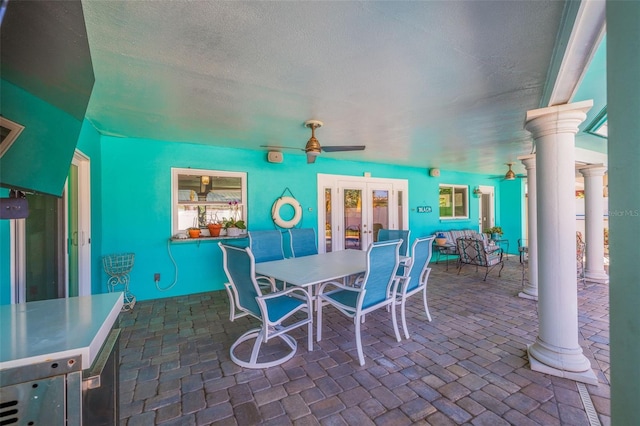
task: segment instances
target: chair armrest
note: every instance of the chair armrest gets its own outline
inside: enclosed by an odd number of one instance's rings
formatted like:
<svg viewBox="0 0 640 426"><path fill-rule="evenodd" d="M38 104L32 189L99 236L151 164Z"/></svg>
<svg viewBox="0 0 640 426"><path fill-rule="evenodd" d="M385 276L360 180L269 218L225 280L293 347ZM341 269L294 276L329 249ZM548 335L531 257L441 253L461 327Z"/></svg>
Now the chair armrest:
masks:
<svg viewBox="0 0 640 426"><path fill-rule="evenodd" d="M317 296L319 297L323 292L326 286L331 285L341 290L345 290L357 292L362 292L361 288L357 287L348 286L340 282L336 281L330 281L326 282L323 282L319 287L317 291Z"/></svg>
<svg viewBox="0 0 640 426"><path fill-rule="evenodd" d="M296 292L300 292L304 294L304 295L308 295L308 294L303 288L299 287L291 287L289 288L284 290L266 294L261 296L258 296L257 299L266 300L281 297L286 296L289 294Z"/></svg>

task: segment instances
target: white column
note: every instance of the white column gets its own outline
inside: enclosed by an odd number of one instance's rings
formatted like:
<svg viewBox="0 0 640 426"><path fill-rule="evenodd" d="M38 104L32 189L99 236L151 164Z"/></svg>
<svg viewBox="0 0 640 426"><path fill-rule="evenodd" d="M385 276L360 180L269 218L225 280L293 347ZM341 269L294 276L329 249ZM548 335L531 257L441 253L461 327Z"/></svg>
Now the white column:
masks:
<svg viewBox="0 0 640 426"><path fill-rule="evenodd" d="M528 198L527 210L528 222L527 232L528 262L528 281L523 289L519 294L519 297L538 300L538 255L537 250L538 246L537 233L537 222L536 165L535 155L526 155L518 158L525 167L527 174Z"/></svg>
<svg viewBox="0 0 640 426"><path fill-rule="evenodd" d="M609 278L604 268L604 222L603 217L604 209L603 186L603 178L607 167L599 165L583 167L579 171L584 176L585 192L585 232L586 254L585 277L587 281L602 283L609 283Z"/></svg>
<svg viewBox="0 0 640 426"><path fill-rule="evenodd" d="M527 348L532 370L597 385L597 379L579 344L575 235L576 231L575 184L575 137L579 124L585 120L587 111L593 106L592 100L532 110L526 113L525 129L532 133L536 144L536 175L538 259L538 301L539 333L535 342Z"/></svg>

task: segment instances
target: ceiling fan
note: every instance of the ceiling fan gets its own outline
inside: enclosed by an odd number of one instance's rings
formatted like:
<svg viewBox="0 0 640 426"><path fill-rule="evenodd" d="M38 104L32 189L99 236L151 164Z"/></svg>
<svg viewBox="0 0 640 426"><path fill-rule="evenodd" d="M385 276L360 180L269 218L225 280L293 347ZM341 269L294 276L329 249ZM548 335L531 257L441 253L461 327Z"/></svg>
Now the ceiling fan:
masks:
<svg viewBox="0 0 640 426"><path fill-rule="evenodd" d="M307 142L305 148L299 148L268 145L262 145L261 147L276 149L293 149L306 151L307 157L307 163L310 164L315 162L316 158L322 151L327 152L359 151L365 149L365 145L325 146L321 146L317 139L315 137L315 130L323 125L323 122L318 120L308 120L304 123L305 127L311 128L311 137Z"/></svg>
<svg viewBox="0 0 640 426"><path fill-rule="evenodd" d="M522 174L516 174L512 169L512 165L515 163L510 162L504 164L508 165L508 170L504 176L498 176L492 177L492 179L513 180L517 179L518 178L526 178L526 175Z"/></svg>

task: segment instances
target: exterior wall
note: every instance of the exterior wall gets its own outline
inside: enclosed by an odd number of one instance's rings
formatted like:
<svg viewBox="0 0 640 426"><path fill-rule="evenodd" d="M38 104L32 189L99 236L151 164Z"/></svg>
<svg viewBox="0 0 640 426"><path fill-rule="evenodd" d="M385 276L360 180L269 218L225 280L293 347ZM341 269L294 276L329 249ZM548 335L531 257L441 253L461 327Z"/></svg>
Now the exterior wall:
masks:
<svg viewBox="0 0 640 426"><path fill-rule="evenodd" d="M280 164L267 163L265 151L232 149L201 145L103 136L101 142L101 187L99 191L94 190L93 197L101 196L100 227L102 231L100 255L133 251L136 255L131 277L130 291L140 300L160 298L222 289L225 281L220 250L213 241L167 243L171 232L171 167L177 167L237 171L245 171L248 175L248 226L250 230L275 229L271 218L271 206L287 187L301 204L303 211L302 227L315 227L317 222L316 189L316 174L321 173L362 176L367 171L373 177L409 179L409 223L413 238L430 234L439 229L477 228L478 206L475 198L470 198L470 215L469 220L440 221L438 214L438 186L439 182L470 185L470 193L477 184L496 184L484 176L443 171L440 178L429 177L426 169L336 160L325 154L312 165L307 165L305 155L284 153L284 162ZM160 288L166 288L174 282L175 268L169 256L168 249L178 265L178 279L176 285L168 291L157 291L153 279L154 273L161 273ZM101 277L99 285L92 286L96 292L105 292L107 276L100 268ZM432 206L432 213L418 213L416 206ZM94 231L96 218L94 213Z"/></svg>

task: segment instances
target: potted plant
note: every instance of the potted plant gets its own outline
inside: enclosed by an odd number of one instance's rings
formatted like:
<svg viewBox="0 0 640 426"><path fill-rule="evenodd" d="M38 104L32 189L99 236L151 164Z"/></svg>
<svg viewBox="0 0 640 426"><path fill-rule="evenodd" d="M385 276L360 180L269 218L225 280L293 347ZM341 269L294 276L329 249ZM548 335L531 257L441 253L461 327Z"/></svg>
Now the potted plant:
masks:
<svg viewBox="0 0 640 426"><path fill-rule="evenodd" d="M208 229L211 237L218 237L222 228L222 224L218 222L211 222L207 224Z"/></svg>
<svg viewBox="0 0 640 426"><path fill-rule="evenodd" d="M227 236L239 236L242 230L246 229L246 225L244 221L236 218L238 214L239 210L239 206L237 201L233 202L229 202L230 208L232 212L232 216L228 218L224 218L222 225L225 230L226 230Z"/></svg>
<svg viewBox="0 0 640 426"><path fill-rule="evenodd" d="M490 234L492 240L496 241L500 239L503 235L503 231L501 227L497 226L494 226L490 228L484 230L485 233Z"/></svg>
<svg viewBox="0 0 640 426"><path fill-rule="evenodd" d="M444 234L445 233L439 232L436 236L435 241L438 246L442 246L446 245L447 241L447 239Z"/></svg>
<svg viewBox="0 0 640 426"><path fill-rule="evenodd" d="M207 225L207 227L209 231L211 237L218 237L222 228L222 223L218 220L217 215L214 214Z"/></svg>
<svg viewBox="0 0 640 426"><path fill-rule="evenodd" d="M191 227L186 230L191 238L199 238L200 236L201 231L200 228L196 227Z"/></svg>

